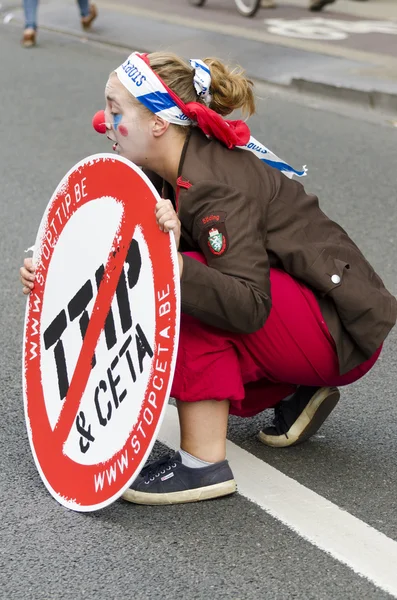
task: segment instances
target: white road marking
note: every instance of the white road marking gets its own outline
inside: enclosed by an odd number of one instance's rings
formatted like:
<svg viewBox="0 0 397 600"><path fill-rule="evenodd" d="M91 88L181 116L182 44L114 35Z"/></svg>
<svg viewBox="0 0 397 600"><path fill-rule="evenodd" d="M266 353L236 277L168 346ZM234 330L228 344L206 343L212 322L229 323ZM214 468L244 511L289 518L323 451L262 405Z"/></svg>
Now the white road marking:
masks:
<svg viewBox="0 0 397 600"><path fill-rule="evenodd" d="M388 537L309 489L265 463L228 440L227 445L228 458L235 476L240 494L258 505L273 517L280 521L306 540L346 565L359 575L365 578L381 589L397 598L397 569L391 565L397 565L397 542ZM180 438L177 411L174 406L169 405L164 418L158 440L174 449L179 448Z"/></svg>
<svg viewBox="0 0 397 600"><path fill-rule="evenodd" d="M324 18L292 19L265 19L264 22L270 34L304 39L333 41L346 39L351 34L366 34L373 33L397 35L397 24L390 21L346 21L334 19Z"/></svg>

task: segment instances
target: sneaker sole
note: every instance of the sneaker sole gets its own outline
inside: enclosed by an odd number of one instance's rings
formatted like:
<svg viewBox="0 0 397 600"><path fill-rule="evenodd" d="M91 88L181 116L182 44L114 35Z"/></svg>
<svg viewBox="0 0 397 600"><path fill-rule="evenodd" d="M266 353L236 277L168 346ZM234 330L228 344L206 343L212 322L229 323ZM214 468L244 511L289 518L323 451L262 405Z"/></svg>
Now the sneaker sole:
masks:
<svg viewBox="0 0 397 600"><path fill-rule="evenodd" d="M235 480L230 480L219 484L184 491L161 494L147 493L129 489L123 493L122 498L131 503L147 505L167 505L194 502L222 497L234 493L237 489Z"/></svg>
<svg viewBox="0 0 397 600"><path fill-rule="evenodd" d="M266 445L273 447L289 447L301 443L305 441L315 434L338 403L340 396L338 388L320 388L314 395L307 405L304 410L286 434L279 436L270 436L261 431L258 435L258 439Z"/></svg>

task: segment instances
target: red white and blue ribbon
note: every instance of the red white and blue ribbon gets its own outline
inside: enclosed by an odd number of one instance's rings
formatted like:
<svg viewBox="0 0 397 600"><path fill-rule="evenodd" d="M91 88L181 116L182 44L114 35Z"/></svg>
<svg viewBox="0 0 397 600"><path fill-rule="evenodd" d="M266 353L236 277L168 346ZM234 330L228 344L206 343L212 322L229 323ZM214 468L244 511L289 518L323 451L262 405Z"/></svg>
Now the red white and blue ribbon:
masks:
<svg viewBox="0 0 397 600"><path fill-rule="evenodd" d="M198 59L190 59L190 64L194 71L193 85L198 96L202 98L207 107L210 105L212 100L212 94L210 93L211 81L211 73L209 68L202 60Z"/></svg>
<svg viewBox="0 0 397 600"><path fill-rule="evenodd" d="M295 175L299 177L305 176L307 171L306 166L298 171L281 159L252 136L246 123L241 120L227 120L207 106L211 101L211 77L209 68L203 61L191 59L190 63L195 72L193 82L197 95L201 97L205 103L197 102L184 103L160 78L150 67L147 55L134 52L128 58L116 71L118 79L134 97L153 113L170 123L184 126L197 125L207 136L216 138L230 149L237 147L253 152L260 160L281 171L287 176L291 178Z"/></svg>

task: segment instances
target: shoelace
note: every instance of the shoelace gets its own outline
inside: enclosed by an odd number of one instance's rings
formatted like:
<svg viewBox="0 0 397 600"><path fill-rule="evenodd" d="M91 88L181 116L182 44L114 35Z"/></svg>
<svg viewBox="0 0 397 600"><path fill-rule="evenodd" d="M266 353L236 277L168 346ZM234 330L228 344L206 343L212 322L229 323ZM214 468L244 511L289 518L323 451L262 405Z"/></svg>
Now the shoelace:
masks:
<svg viewBox="0 0 397 600"><path fill-rule="evenodd" d="M150 464L143 468L140 475L145 477L145 484L152 482L158 477L165 474L170 471L178 465L174 461L174 457L171 455L167 455Z"/></svg>

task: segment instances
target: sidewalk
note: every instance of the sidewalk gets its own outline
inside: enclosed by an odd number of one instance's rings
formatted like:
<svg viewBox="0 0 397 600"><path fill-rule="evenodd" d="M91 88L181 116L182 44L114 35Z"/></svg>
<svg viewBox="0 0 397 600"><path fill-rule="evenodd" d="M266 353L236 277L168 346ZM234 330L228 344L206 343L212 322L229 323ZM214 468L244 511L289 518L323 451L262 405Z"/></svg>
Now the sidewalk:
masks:
<svg viewBox="0 0 397 600"><path fill-rule="evenodd" d="M41 27L117 46L144 51L166 48L186 56L203 56L216 55L225 60L242 64L251 78L274 84L354 102L397 114L397 0L370 0L366 2L340 0L320 13L310 13L307 9L307 0L279 0L277 9L261 9L255 18L247 19L237 13L232 0L208 0L203 8L192 7L186 0L167 0L167 11L163 0L98 0L99 17L89 35L81 32L74 0L48 0L41 3L39 21ZM24 18L19 5L13 10L9 7L14 22L20 25ZM379 15L375 22L362 16L358 20L354 15L357 11L368 16L377 11Z"/></svg>

